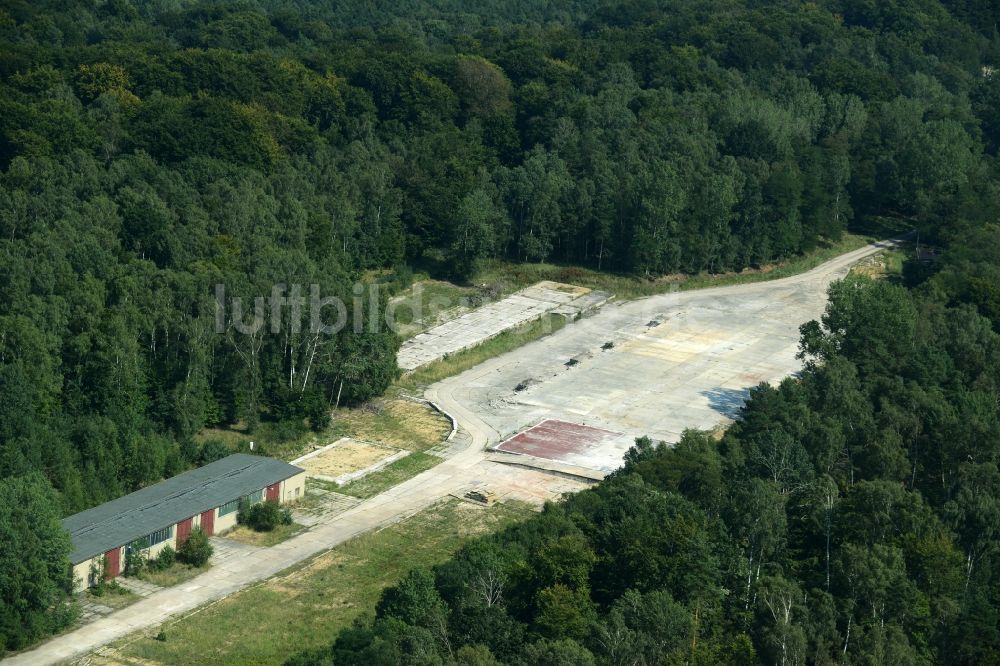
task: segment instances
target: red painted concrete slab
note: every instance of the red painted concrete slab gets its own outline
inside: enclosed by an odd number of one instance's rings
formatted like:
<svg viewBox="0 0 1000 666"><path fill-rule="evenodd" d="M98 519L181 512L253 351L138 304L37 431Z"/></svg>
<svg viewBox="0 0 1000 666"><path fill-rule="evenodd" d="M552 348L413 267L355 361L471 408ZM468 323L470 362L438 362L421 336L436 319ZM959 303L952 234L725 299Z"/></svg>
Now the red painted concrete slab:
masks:
<svg viewBox="0 0 1000 666"><path fill-rule="evenodd" d="M552 419L548 419L500 443L494 449L505 452L528 455L586 467L597 468L592 464L586 464L590 460L601 458L601 449L619 448L614 444L622 439L623 434L604 429Z"/></svg>

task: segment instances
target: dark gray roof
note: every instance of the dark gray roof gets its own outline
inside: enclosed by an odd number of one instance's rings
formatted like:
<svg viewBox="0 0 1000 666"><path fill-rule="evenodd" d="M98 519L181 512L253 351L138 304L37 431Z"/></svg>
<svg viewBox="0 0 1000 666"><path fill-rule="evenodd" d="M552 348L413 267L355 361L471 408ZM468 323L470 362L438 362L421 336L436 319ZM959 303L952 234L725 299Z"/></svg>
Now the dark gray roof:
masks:
<svg viewBox="0 0 1000 666"><path fill-rule="evenodd" d="M153 532L301 473L302 469L275 459L244 454L234 454L227 457L66 518L61 522L72 538L73 548L70 559L75 564L148 535Z"/></svg>

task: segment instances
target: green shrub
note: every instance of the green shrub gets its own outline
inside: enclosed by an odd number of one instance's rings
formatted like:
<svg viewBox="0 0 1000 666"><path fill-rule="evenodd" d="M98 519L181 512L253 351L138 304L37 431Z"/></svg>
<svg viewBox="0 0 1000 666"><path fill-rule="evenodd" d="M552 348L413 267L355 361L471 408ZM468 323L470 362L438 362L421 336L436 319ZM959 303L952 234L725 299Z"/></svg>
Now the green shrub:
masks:
<svg viewBox="0 0 1000 666"><path fill-rule="evenodd" d="M307 430L305 422L299 416L295 416L276 422L269 422L261 424L259 431L261 440L276 443L284 443L295 440L303 435ZM266 455L265 449L259 448L252 453L259 455Z"/></svg>
<svg viewBox="0 0 1000 666"><path fill-rule="evenodd" d="M123 586L116 580L107 581L102 579L95 585L89 588L88 593L95 597L102 597L106 594L124 595L129 594L129 590Z"/></svg>
<svg viewBox="0 0 1000 666"><path fill-rule="evenodd" d="M197 456L197 462L199 466L202 466L228 456L231 452L228 446L223 440L216 438L212 438L206 440L201 446Z"/></svg>
<svg viewBox="0 0 1000 666"><path fill-rule="evenodd" d="M94 590L100 590L94 596L101 596L104 591L104 585L106 581L106 556L101 556L99 559L91 561L89 569L89 579L97 582L89 589Z"/></svg>
<svg viewBox="0 0 1000 666"><path fill-rule="evenodd" d="M130 577L136 577L147 565L147 543L143 538L126 547L125 552L124 566L122 571L123 575Z"/></svg>
<svg viewBox="0 0 1000 666"><path fill-rule="evenodd" d="M160 571L170 568L175 562L177 558L177 553L172 547L166 546L158 555L156 558L148 563L150 567Z"/></svg>
<svg viewBox="0 0 1000 666"><path fill-rule="evenodd" d="M276 502L266 501L250 506L241 506L237 518L238 523L245 525L259 532L266 532L271 531L279 525L291 524L292 520L290 511L282 509Z"/></svg>
<svg viewBox="0 0 1000 666"><path fill-rule="evenodd" d="M319 391L312 391L303 396L303 411L309 423L309 427L316 432L321 432L330 426L331 420L331 411L330 404L326 397Z"/></svg>
<svg viewBox="0 0 1000 666"><path fill-rule="evenodd" d="M249 517L251 508L254 506L251 502L244 498L239 503L237 514L237 524L242 525L249 525Z"/></svg>
<svg viewBox="0 0 1000 666"><path fill-rule="evenodd" d="M189 537L181 546L177 552L177 559L187 564L198 567L202 566L207 563L212 554L213 550L206 534L199 527L193 529Z"/></svg>

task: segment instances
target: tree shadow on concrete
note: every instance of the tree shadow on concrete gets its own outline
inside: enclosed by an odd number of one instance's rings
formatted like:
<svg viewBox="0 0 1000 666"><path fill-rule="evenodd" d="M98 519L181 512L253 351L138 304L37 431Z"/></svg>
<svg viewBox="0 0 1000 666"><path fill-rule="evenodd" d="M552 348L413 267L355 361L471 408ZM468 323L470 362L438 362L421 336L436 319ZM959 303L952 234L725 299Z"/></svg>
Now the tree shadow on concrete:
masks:
<svg viewBox="0 0 1000 666"><path fill-rule="evenodd" d="M750 389L741 389L721 388L722 387L699 392L708 399L710 407L717 412L728 418L735 419L739 416L739 411L749 397L750 393Z"/></svg>

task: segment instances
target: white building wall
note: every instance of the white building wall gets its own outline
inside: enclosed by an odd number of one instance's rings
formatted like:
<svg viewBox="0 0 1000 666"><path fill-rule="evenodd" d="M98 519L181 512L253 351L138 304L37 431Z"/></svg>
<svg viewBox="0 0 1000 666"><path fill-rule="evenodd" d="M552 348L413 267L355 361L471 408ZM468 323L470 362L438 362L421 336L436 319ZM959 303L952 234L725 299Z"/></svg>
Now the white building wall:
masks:
<svg viewBox="0 0 1000 666"><path fill-rule="evenodd" d="M280 502L284 504L297 501L305 497L305 484L306 474L304 471L282 482L280 492Z"/></svg>
<svg viewBox="0 0 1000 666"><path fill-rule="evenodd" d="M228 514L223 516L219 515L219 510L217 507L216 512L214 531L217 534L221 533L232 528L236 525L237 511L233 511Z"/></svg>
<svg viewBox="0 0 1000 666"><path fill-rule="evenodd" d="M72 567L73 586L74 592L80 592L89 587L89 578L92 564L98 567L102 565L102 556L98 556L77 564Z"/></svg>

